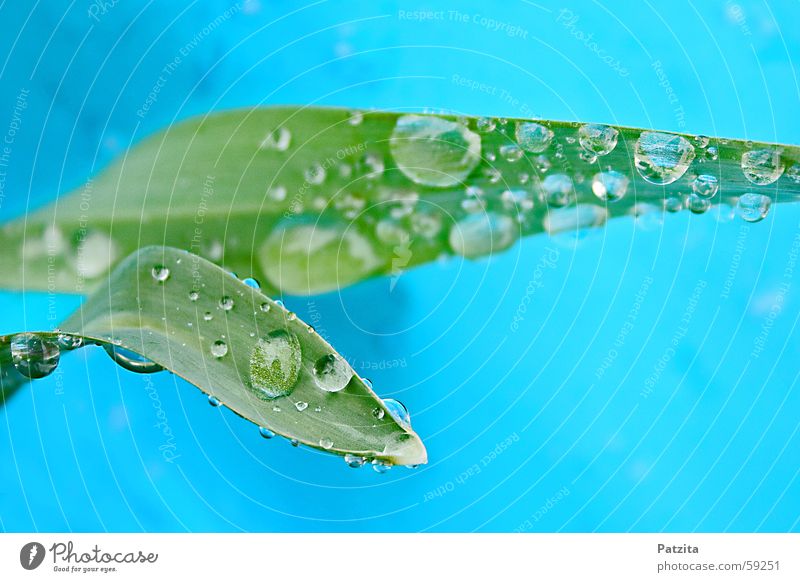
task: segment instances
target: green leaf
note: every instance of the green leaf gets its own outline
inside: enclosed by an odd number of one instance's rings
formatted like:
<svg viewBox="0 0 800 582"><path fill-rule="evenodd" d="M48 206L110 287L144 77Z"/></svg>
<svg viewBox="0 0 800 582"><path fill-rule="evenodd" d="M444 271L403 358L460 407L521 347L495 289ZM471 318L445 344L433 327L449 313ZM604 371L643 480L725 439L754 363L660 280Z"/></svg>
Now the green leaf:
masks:
<svg viewBox="0 0 800 582"><path fill-rule="evenodd" d="M123 358L120 348L133 352L160 366L175 373L243 417L282 436L314 448L396 464L418 464L426 462L426 451L420 439L408 426L393 417L386 406L319 335L282 306L215 265L187 252L165 247L147 247L125 259L100 288L59 328L62 333L83 338L87 343L100 342ZM27 380L12 364L10 345L14 336L0 337L0 386L4 394ZM30 336L47 342L49 347L58 341L56 333L43 333ZM334 376L317 373L329 371L335 365ZM36 357L31 365L24 358L21 365L36 366Z"/></svg>
<svg viewBox="0 0 800 582"><path fill-rule="evenodd" d="M524 235L578 230L604 224L607 218L688 210L728 215L744 194L740 215L758 221L775 201L796 200L800 191L800 148L581 123L415 115L307 107L277 107L216 113L179 123L143 141L85 187L0 229L0 242L7 251L0 256L0 284L11 288L50 289L82 293L101 282L108 271L124 257L142 246L164 244L186 249L238 273L252 274L271 290L303 295L336 289L375 275L395 274L448 253L474 258L502 250ZM716 183L694 180L702 175L712 176Z"/></svg>

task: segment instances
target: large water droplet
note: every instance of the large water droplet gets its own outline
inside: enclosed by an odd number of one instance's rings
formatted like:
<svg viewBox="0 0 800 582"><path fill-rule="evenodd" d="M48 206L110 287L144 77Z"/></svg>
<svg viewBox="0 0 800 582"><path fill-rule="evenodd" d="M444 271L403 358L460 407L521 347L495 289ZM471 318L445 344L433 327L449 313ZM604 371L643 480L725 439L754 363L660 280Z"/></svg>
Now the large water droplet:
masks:
<svg viewBox="0 0 800 582"><path fill-rule="evenodd" d="M390 150L399 169L410 179L416 183L434 187L446 187L460 183L469 175L479 162L481 151L481 139L479 135L469 130L464 124L432 116L404 115L398 119L390 139Z"/></svg>
<svg viewBox="0 0 800 582"><path fill-rule="evenodd" d="M503 250L511 246L517 238L518 227L510 217L496 213L490 212L486 213L469 215L462 219L453 226L449 234L449 243L454 253L469 258L475 258Z"/></svg>
<svg viewBox="0 0 800 582"><path fill-rule="evenodd" d="M256 395L263 399L272 399L287 395L291 393L298 379L301 366L301 348L298 338L290 332L282 330L277 330L258 340L250 356L250 386Z"/></svg>
<svg viewBox="0 0 800 582"><path fill-rule="evenodd" d="M148 374L162 371L164 368L160 365L148 359L133 351L108 343L102 345L106 352L112 359L116 363L123 368L136 373Z"/></svg>
<svg viewBox="0 0 800 582"><path fill-rule="evenodd" d="M313 371L314 379L318 387L327 392L338 392L344 389L348 385L354 373L348 364L335 354L328 354L319 358L314 365Z"/></svg>
<svg viewBox="0 0 800 582"><path fill-rule="evenodd" d="M587 151L597 156L605 155L613 151L617 144L619 131L611 126L596 124L585 124L579 130L579 141L582 147Z"/></svg>
<svg viewBox="0 0 800 582"><path fill-rule="evenodd" d="M764 195L752 193L746 193L741 196L738 201L736 210L740 217L744 220L752 223L761 221L767 216L771 205L771 198Z"/></svg>
<svg viewBox="0 0 800 582"><path fill-rule="evenodd" d="M526 151L533 153L540 153L546 150L550 145L554 136L553 131L547 127L538 123L530 122L519 122L516 128L515 136L520 147Z"/></svg>
<svg viewBox="0 0 800 582"><path fill-rule="evenodd" d="M641 176L648 182L661 185L672 183L682 177L695 157L694 148L689 141L679 135L654 132L643 132L637 141L635 147L635 165Z"/></svg>
<svg viewBox="0 0 800 582"><path fill-rule="evenodd" d="M766 148L748 151L743 154L741 160L741 168L747 180L756 185L767 185L772 183L779 179L784 170L784 166L781 156L781 152L775 149Z"/></svg>
<svg viewBox="0 0 800 582"><path fill-rule="evenodd" d="M621 173L616 171L606 171L594 175L592 182L592 191L600 200L612 202L621 199L627 191L629 183L628 177Z"/></svg>
<svg viewBox="0 0 800 582"><path fill-rule="evenodd" d="M60 351L56 342L31 333L21 333L13 336L10 343L10 350L13 364L19 373L28 378L35 379L46 377L57 368L60 357Z"/></svg>

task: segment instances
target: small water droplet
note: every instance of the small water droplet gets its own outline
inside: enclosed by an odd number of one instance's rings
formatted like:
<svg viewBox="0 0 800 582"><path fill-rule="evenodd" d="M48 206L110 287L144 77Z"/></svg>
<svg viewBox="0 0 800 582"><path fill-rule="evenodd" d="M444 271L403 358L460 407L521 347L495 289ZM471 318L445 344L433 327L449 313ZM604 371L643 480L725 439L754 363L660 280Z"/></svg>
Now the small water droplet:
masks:
<svg viewBox="0 0 800 582"><path fill-rule="evenodd" d="M407 428L411 428L411 421L410 414L406 407L398 400L389 398L383 399L383 403L390 414L399 424Z"/></svg>
<svg viewBox="0 0 800 582"><path fill-rule="evenodd" d="M299 401L295 403L295 407L299 412L305 411L308 407L308 403L303 401Z"/></svg>
<svg viewBox="0 0 800 582"><path fill-rule="evenodd" d="M477 120L476 125L479 132L484 133L489 133L493 132L496 128L496 123L494 119L487 117L482 117Z"/></svg>
<svg viewBox="0 0 800 582"><path fill-rule="evenodd" d="M530 122L521 122L517 124L515 133L517 142L522 149L528 152L535 153L540 153L546 150L550 145L554 136L553 131L545 126L538 123Z"/></svg>
<svg viewBox="0 0 800 582"><path fill-rule="evenodd" d="M257 396L264 399L272 399L290 394L298 379L301 366L301 359L302 353L298 338L293 334L284 330L276 330L256 342L250 357L250 386Z"/></svg>
<svg viewBox="0 0 800 582"><path fill-rule="evenodd" d="M545 200L548 206L558 208L566 206L572 201L573 197L574 188L572 179L568 175L559 173L547 176L540 186Z"/></svg>
<svg viewBox="0 0 800 582"><path fill-rule="evenodd" d="M276 299L278 300L274 300L274 303L279 306L279 307L284 308L284 302L280 299Z"/></svg>
<svg viewBox="0 0 800 582"><path fill-rule="evenodd" d="M152 267L151 273L154 280L158 282L165 282L169 278L170 274L170 269L162 265L157 265Z"/></svg>
<svg viewBox="0 0 800 582"><path fill-rule="evenodd" d="M707 136L703 135L698 135L693 138L695 146L701 149L705 149L709 144L710 140Z"/></svg>
<svg viewBox="0 0 800 582"><path fill-rule="evenodd" d="M286 319L291 322L291 321L295 321L297 318L296 314L293 312L288 312L286 315Z"/></svg>
<svg viewBox="0 0 800 582"><path fill-rule="evenodd" d="M592 182L592 191L600 200L612 202L621 199L625 194L629 185L629 181L628 177L621 173L616 171L606 171L594 175Z"/></svg>
<svg viewBox="0 0 800 582"><path fill-rule="evenodd" d="M60 358L60 350L56 342L31 333L21 333L13 336L10 343L10 351L13 364L19 373L28 378L35 379L46 377L57 368Z"/></svg>
<svg viewBox="0 0 800 582"><path fill-rule="evenodd" d="M63 333L59 333L57 337L57 344L61 351L70 351L82 347L84 344L84 340L79 336Z"/></svg>
<svg viewBox="0 0 800 582"><path fill-rule="evenodd" d="M636 167L643 179L651 183L661 185L672 183L682 177L695 157L694 147L683 136L656 132L642 132L635 145L634 154Z"/></svg>
<svg viewBox="0 0 800 582"><path fill-rule="evenodd" d="M320 439L319 443L320 447L321 447L326 450L330 450L333 446L334 442L330 439L324 437Z"/></svg>
<svg viewBox="0 0 800 582"><path fill-rule="evenodd" d="M684 199L680 196L669 196L664 201L664 209L668 212L672 213L676 213L684 209Z"/></svg>
<svg viewBox="0 0 800 582"><path fill-rule="evenodd" d="M323 183L326 179L327 173L324 167L319 163L315 163L304 171L304 176L305 180L310 184L315 185L319 185Z"/></svg>
<svg viewBox="0 0 800 582"><path fill-rule="evenodd" d="M267 135L260 143L260 148L274 150L283 152L289 149L291 141L291 133L286 127L280 127Z"/></svg>
<svg viewBox="0 0 800 582"><path fill-rule="evenodd" d="M344 389L349 383L354 373L348 364L335 354L328 354L321 357L315 362L313 370L314 380L318 387L327 392L338 392Z"/></svg>
<svg viewBox="0 0 800 582"><path fill-rule="evenodd" d="M768 214L772 202L770 197L764 195L753 193L745 193L739 199L737 205L737 212L742 219L748 222L754 223L763 220Z"/></svg>
<svg viewBox="0 0 800 582"><path fill-rule="evenodd" d="M692 182L692 189L694 194L703 198L712 198L717 192L719 188L719 184L718 180L715 176L707 174L700 174Z"/></svg>
<svg viewBox="0 0 800 582"><path fill-rule="evenodd" d="M104 350L117 364L123 368L136 373L148 374L162 371L164 368L158 364L133 351L108 343L103 345Z"/></svg>
<svg viewBox="0 0 800 582"><path fill-rule="evenodd" d="M370 389L374 388L373 387L373 384L371 380L367 378L362 378L362 382Z"/></svg>
<svg viewBox="0 0 800 582"><path fill-rule="evenodd" d="M398 118L389 142L390 150L396 164L403 174L415 183L433 187L448 187L462 182L479 163L481 151L481 137L461 123L434 116L405 115Z"/></svg>
<svg viewBox="0 0 800 582"><path fill-rule="evenodd" d="M477 214L471 214L458 221L451 229L448 237L450 246L454 253L469 258L475 258L503 250L511 246L515 241L520 229L510 217L492 212Z"/></svg>
<svg viewBox="0 0 800 582"><path fill-rule="evenodd" d="M703 214L710 208L711 204L710 200L702 197L697 194L693 193L688 197L687 206L690 211L695 214Z"/></svg>
<svg viewBox="0 0 800 582"><path fill-rule="evenodd" d="M519 161L523 156L523 150L518 146L514 144L506 144L500 147L500 155L508 162L513 163Z"/></svg>
<svg viewBox="0 0 800 582"><path fill-rule="evenodd" d="M296 447L300 446L299 445L299 441L298 440L293 438L290 441L291 446Z"/></svg>
<svg viewBox="0 0 800 582"><path fill-rule="evenodd" d="M571 232L575 233L589 228L604 225L609 214L605 208L592 204L579 204L573 207L559 208L551 209L547 214L544 221L544 227L547 232L552 235L565 232Z"/></svg>
<svg viewBox="0 0 800 582"><path fill-rule="evenodd" d="M219 301L219 307L225 311L230 311L234 306L234 300L230 296L224 295L226 296L221 297Z"/></svg>
<svg viewBox="0 0 800 582"><path fill-rule="evenodd" d="M220 400L216 397L212 395L208 395L208 403L213 407L219 407L221 404Z"/></svg>
<svg viewBox="0 0 800 582"><path fill-rule="evenodd" d="M786 170L785 175L789 180L796 184L800 184L800 164L794 164Z"/></svg>
<svg viewBox="0 0 800 582"><path fill-rule="evenodd" d="M741 160L741 168L747 180L756 185L767 185L772 183L779 179L784 170L784 165L781 157L781 153L778 149L765 148L748 151L743 154Z"/></svg>
<svg viewBox="0 0 800 582"><path fill-rule="evenodd" d="M361 468L365 464L366 460L364 457L348 453L344 455L344 460L348 467L353 468Z"/></svg>
<svg viewBox="0 0 800 582"><path fill-rule="evenodd" d="M208 311L204 313L203 318L206 321L211 321L213 318L213 316L210 311L209 313Z"/></svg>
<svg viewBox="0 0 800 582"><path fill-rule="evenodd" d="M246 278L242 281L247 286L257 290L260 289L260 285L258 281L256 279L252 278Z"/></svg>
<svg viewBox="0 0 800 582"><path fill-rule="evenodd" d="M579 142L583 149L594 154L596 156L603 156L613 151L617 144L619 133L617 129L606 125L596 124L585 124L578 130Z"/></svg>
<svg viewBox="0 0 800 582"><path fill-rule="evenodd" d="M267 439L271 439L275 437L275 433L271 430L266 427L260 427L259 432L262 438Z"/></svg>
<svg viewBox="0 0 800 582"><path fill-rule="evenodd" d="M706 160L711 161L716 161L718 158L718 148L715 146L711 146L706 149L705 156Z"/></svg>
<svg viewBox="0 0 800 582"><path fill-rule="evenodd" d="M377 407L373 409L372 413L375 418L379 420L383 419L385 415L385 412L383 408Z"/></svg>
<svg viewBox="0 0 800 582"><path fill-rule="evenodd" d="M377 459L372 461L372 467L375 472L382 474L386 473L388 471L392 468L392 464L390 462Z"/></svg>
<svg viewBox="0 0 800 582"><path fill-rule="evenodd" d="M267 313L265 312L269 312L271 308L270 304L266 302L262 303L261 302L260 309L261 311Z"/></svg>
<svg viewBox="0 0 800 582"><path fill-rule="evenodd" d="M348 119L348 123L352 126L358 126L362 124L364 117L363 112L356 110L351 111Z"/></svg>
<svg viewBox="0 0 800 582"><path fill-rule="evenodd" d="M228 348L227 343L221 340L218 340L213 343L211 347L211 354L217 358L221 358L225 356L228 352Z"/></svg>
<svg viewBox="0 0 800 582"><path fill-rule="evenodd" d="M376 179L381 177L385 169L385 163L382 157L374 153L367 153L362 158L360 162L360 167L365 175L369 179Z"/></svg>
<svg viewBox="0 0 800 582"><path fill-rule="evenodd" d="M195 290L191 290L188 295L190 301L195 302L199 299L199 292Z"/></svg>
<svg viewBox="0 0 800 582"><path fill-rule="evenodd" d="M267 193L267 197L273 201L277 202L281 202L285 200L288 193L287 188L281 185L277 185L270 188Z"/></svg>

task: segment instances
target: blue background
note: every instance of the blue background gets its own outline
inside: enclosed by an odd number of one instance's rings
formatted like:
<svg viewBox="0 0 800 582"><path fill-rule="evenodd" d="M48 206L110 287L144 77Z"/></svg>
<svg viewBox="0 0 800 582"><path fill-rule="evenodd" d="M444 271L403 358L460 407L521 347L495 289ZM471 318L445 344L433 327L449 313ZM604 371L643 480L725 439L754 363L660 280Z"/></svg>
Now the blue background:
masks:
<svg viewBox="0 0 800 582"><path fill-rule="evenodd" d="M800 531L800 395L797 389L799 282L784 273L800 220L800 208L782 204L762 223L720 222L712 216L677 215L648 230L619 219L574 245L542 235L490 259L436 263L403 274L393 292L387 279L374 280L323 297L284 298L291 309L317 325L383 395L403 400L428 448L431 463L414 471L398 468L385 475L346 469L340 459L260 438L256 428L225 410L209 407L203 394L165 373L143 378L118 368L97 348L67 356L55 374L23 390L0 413L0 531ZM241 5L188 52L144 117L136 116L164 66L232 4L224 1L122 1L98 15L97 3L55 1L3 3L0 7L0 128L23 88L31 92L13 148L0 220L12 219L79 185L132 143L172 122L202 112L245 105L287 103L414 109L604 122L798 144L800 140L799 94L800 6L795 2L498 2L319 2L253 1ZM77 297L58 297L53 312L46 294L1 293L2 333L49 327L79 305ZM158 408L166 414L179 457L171 463L162 458ZM532 280L539 282L516 332L510 327ZM432 22L415 21L399 11L443 10L442 17ZM494 91L469 90L453 81L453 75L494 86ZM520 28L515 35L486 26L482 15ZM618 60L626 76L600 59ZM558 259L535 271L543 255Z"/></svg>

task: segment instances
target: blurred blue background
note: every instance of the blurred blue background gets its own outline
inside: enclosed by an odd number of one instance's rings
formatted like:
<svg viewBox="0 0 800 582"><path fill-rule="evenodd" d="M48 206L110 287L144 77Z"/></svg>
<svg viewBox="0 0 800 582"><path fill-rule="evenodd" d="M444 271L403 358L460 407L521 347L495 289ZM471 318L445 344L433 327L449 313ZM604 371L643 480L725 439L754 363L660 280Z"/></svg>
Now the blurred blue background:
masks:
<svg viewBox="0 0 800 582"><path fill-rule="evenodd" d="M427 444L431 463L416 470L397 468L385 475L346 469L340 459L261 438L253 425L208 404L202 393L166 374L142 377L117 368L99 348L67 356L55 374L21 391L0 413L0 531L800 531L800 394L797 389L799 282L785 272L800 221L800 207L782 204L762 223L720 222L713 216L671 215L662 226L644 229L619 219L573 246L542 235L488 260L436 263L404 274L392 292L388 279L373 280L326 296L284 299L296 313L315 324L384 397L397 397L411 409L414 427ZM9 123L21 92L27 103L14 138L0 209L3 222L36 208L85 181L133 142L190 114L246 105L288 103L433 110L602 122L800 144L800 90L796 60L800 55L800 5L796 2L737 1L719 2L430 2L148 1L55 1L4 3L0 9L0 127ZM1 293L2 333L50 327L79 304L79 297ZM166 64L183 54L149 111L137 115ZM175 435L172 461L165 459L159 412ZM486 84L486 90L464 88L463 79Z"/></svg>

